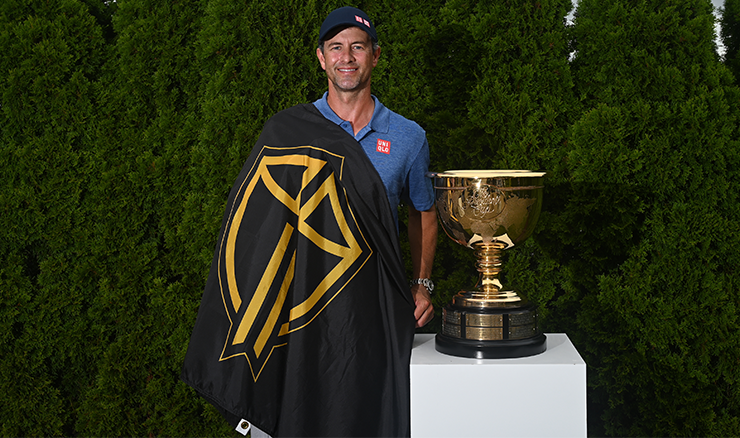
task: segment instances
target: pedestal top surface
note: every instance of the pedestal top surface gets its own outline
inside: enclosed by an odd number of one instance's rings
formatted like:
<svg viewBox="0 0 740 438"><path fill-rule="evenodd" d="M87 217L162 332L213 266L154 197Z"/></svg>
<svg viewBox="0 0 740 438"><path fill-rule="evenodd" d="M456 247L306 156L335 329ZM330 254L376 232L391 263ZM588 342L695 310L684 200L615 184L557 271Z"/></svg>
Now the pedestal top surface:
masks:
<svg viewBox="0 0 740 438"><path fill-rule="evenodd" d="M435 350L435 334L416 334L414 340L411 359L411 365L485 365L493 366L522 365L586 365L584 361L569 339L566 334L560 333L547 334L547 350L541 354L520 358L494 359L485 359L465 358L443 354Z"/></svg>

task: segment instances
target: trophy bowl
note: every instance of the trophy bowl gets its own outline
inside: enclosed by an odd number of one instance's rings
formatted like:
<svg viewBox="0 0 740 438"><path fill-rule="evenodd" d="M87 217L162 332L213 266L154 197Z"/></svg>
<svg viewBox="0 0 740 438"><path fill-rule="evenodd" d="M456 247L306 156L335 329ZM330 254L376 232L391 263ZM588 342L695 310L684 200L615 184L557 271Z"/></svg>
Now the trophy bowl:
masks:
<svg viewBox="0 0 740 438"><path fill-rule="evenodd" d="M546 336L539 330L537 308L523 299L516 291L503 287L499 278L502 252L524 242L534 231L542 206L544 173L524 170L454 170L440 173L433 173L437 214L444 230L452 240L475 251L479 280L473 289L459 291L448 306L443 309L442 330L436 335L435 346L439 352L456 356L480 358L502 358L532 356L546 351Z"/></svg>

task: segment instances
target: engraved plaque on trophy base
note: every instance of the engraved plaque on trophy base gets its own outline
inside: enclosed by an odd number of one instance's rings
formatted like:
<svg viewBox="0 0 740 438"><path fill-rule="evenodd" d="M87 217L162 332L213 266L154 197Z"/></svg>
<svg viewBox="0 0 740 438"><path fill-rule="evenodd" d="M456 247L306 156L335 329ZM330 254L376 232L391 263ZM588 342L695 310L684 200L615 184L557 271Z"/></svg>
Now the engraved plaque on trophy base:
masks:
<svg viewBox="0 0 740 438"><path fill-rule="evenodd" d="M485 359L522 357L540 354L546 350L546 336L539 331L538 323L537 306L531 304L517 305L505 305L500 307L476 308L458 306L454 303L443 309L442 331L436 336L435 349L442 353L456 356Z"/></svg>

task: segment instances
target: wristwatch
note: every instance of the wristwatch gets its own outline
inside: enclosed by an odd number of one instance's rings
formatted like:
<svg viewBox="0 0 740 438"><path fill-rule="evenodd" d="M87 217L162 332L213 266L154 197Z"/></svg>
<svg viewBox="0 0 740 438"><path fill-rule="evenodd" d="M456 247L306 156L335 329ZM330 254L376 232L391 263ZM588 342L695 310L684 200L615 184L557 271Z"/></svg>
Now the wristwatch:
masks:
<svg viewBox="0 0 740 438"><path fill-rule="evenodd" d="M423 285L428 291L431 294L434 289L435 286L432 280L428 278L418 278L410 281L410 286L415 286L413 285L419 284Z"/></svg>

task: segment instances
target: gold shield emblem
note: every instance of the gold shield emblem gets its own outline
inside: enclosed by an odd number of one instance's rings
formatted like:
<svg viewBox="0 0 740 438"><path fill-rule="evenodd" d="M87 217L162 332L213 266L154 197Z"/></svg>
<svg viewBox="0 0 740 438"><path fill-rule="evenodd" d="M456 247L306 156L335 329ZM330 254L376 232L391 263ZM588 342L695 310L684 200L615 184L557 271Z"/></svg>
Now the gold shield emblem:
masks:
<svg viewBox="0 0 740 438"><path fill-rule="evenodd" d="M355 220L341 185L344 158L312 146L282 148L264 146L239 189L230 210L218 250L219 285L230 326L220 361L242 356L248 361L254 380L258 379L274 350L287 344L289 334L307 326L344 290L346 285L365 263L372 253Z"/></svg>

